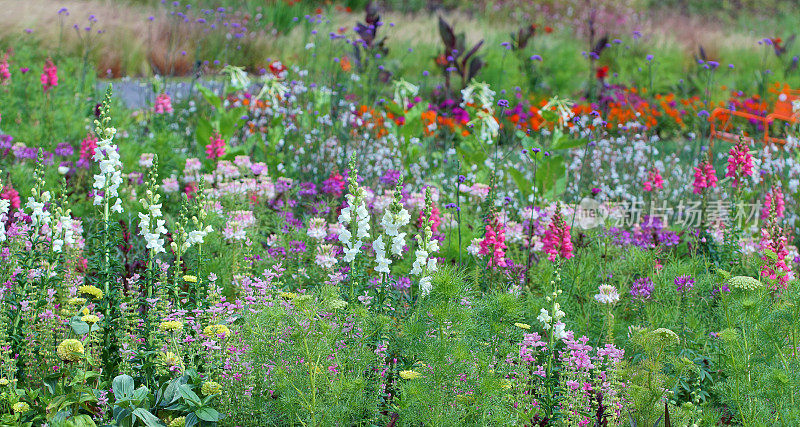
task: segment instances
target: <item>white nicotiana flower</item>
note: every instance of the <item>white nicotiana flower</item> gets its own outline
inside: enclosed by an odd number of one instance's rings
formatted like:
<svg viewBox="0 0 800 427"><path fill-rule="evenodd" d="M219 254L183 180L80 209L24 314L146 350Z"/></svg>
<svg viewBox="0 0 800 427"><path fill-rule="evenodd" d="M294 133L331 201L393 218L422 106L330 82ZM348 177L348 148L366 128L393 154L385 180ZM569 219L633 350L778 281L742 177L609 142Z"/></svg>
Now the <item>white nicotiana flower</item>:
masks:
<svg viewBox="0 0 800 427"><path fill-rule="evenodd" d="M486 144L492 144L494 139L499 135L499 124L492 114L483 110L479 110L475 119L469 122L468 125L477 126L479 130L479 139Z"/></svg>
<svg viewBox="0 0 800 427"><path fill-rule="evenodd" d="M491 90L489 84L482 82L478 83L473 79L468 86L461 91L462 97L461 107L464 108L471 103L477 104L480 108L491 111L493 110L493 105L495 92Z"/></svg>
<svg viewBox="0 0 800 427"><path fill-rule="evenodd" d="M394 81L394 95L393 100L398 104L404 109L408 106L409 100L418 94L419 88L418 86L412 84L404 79Z"/></svg>
<svg viewBox="0 0 800 427"><path fill-rule="evenodd" d="M237 90L243 90L249 88L250 84L251 84L250 79L247 73L243 67L238 67L230 65L226 65L221 71L223 74L227 74L230 79L232 87Z"/></svg>
<svg viewBox="0 0 800 427"><path fill-rule="evenodd" d="M278 105L281 98L290 91L289 87L272 75L264 77L263 85L255 100L258 100L264 97L269 100L270 104L273 108Z"/></svg>

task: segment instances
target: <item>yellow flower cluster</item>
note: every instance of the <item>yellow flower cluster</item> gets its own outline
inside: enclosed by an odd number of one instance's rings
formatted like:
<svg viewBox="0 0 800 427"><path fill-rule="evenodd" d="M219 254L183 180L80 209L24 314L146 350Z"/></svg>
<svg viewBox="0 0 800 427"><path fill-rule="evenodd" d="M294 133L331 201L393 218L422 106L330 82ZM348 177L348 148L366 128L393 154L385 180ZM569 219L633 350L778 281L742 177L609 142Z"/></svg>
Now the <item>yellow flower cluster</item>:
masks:
<svg viewBox="0 0 800 427"><path fill-rule="evenodd" d="M10 384L9 380L7 378L3 377L4 378L0 378L0 386L4 387Z"/></svg>
<svg viewBox="0 0 800 427"><path fill-rule="evenodd" d="M184 281L192 283L197 283L198 280L196 276L190 275L185 275L182 277Z"/></svg>
<svg viewBox="0 0 800 427"><path fill-rule="evenodd" d="M184 427L186 422L186 421L185 417L178 417L174 419L168 424L168 427Z"/></svg>
<svg viewBox="0 0 800 427"><path fill-rule="evenodd" d="M182 330L183 326L182 322L176 321L164 321L159 325L159 329L163 332L177 332Z"/></svg>
<svg viewBox="0 0 800 427"><path fill-rule="evenodd" d="M209 381L203 383L201 390L202 394L208 396L217 394L221 392L222 386L218 383L213 381Z"/></svg>
<svg viewBox="0 0 800 427"><path fill-rule="evenodd" d="M173 371L176 367L181 373L184 369L184 364L182 358L178 355L173 352L168 352L161 354L161 361L168 370Z"/></svg>
<svg viewBox="0 0 800 427"><path fill-rule="evenodd" d="M210 325L203 329L203 334L210 337L218 337L227 338L231 333L228 327L224 325L220 325Z"/></svg>
<svg viewBox="0 0 800 427"><path fill-rule="evenodd" d="M85 295L90 295L93 299L98 300L103 298L103 293L100 289L93 285L85 285L78 288L80 294Z"/></svg>
<svg viewBox="0 0 800 427"><path fill-rule="evenodd" d="M418 372L411 370L404 370L399 372L401 378L408 380L412 380L417 378L421 376L422 375Z"/></svg>
<svg viewBox="0 0 800 427"><path fill-rule="evenodd" d="M84 354L85 350L83 344L79 341L75 339L66 339L59 344L57 348L57 355L63 360L69 362L74 362L80 360Z"/></svg>
<svg viewBox="0 0 800 427"><path fill-rule="evenodd" d="M531 326L527 324L523 323L514 323L515 326L522 329L529 330L530 330Z"/></svg>
<svg viewBox="0 0 800 427"><path fill-rule="evenodd" d="M99 317L95 315L88 314L81 317L81 320L87 323L92 324L99 322Z"/></svg>
<svg viewBox="0 0 800 427"><path fill-rule="evenodd" d="M23 402L18 402L14 404L12 408L15 413L24 413L30 410L30 406L27 403Z"/></svg>
<svg viewBox="0 0 800 427"><path fill-rule="evenodd" d="M86 301L86 299L84 298L76 297L68 299L68 302L70 305L77 306L83 305Z"/></svg>

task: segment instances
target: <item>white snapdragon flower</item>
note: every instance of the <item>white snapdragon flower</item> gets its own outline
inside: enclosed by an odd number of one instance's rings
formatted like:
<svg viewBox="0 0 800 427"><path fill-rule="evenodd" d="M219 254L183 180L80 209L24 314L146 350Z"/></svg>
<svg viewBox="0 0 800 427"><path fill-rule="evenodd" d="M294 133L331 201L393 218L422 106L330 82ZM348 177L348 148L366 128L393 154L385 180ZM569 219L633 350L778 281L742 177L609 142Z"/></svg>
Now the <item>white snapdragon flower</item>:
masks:
<svg viewBox="0 0 800 427"><path fill-rule="evenodd" d="M376 256L376 261L377 265L375 269L376 272L388 274L390 273L389 266L391 264L391 260L386 257L386 251L385 244L383 240L383 236L378 236L374 242L372 246L375 252Z"/></svg>
<svg viewBox="0 0 800 427"><path fill-rule="evenodd" d="M6 236L5 223L10 206L10 202L5 199L0 199L0 242L6 241Z"/></svg>
<svg viewBox="0 0 800 427"><path fill-rule="evenodd" d="M542 308L538 317L536 318L543 324L543 328L546 330L550 328L550 324L552 320L552 318L549 313L547 309L543 308Z"/></svg>
<svg viewBox="0 0 800 427"><path fill-rule="evenodd" d="M100 173L94 175L94 182L93 187L95 190L94 205L102 205L104 202L109 203L114 202L111 206L112 211L122 213L121 201L118 196L118 188L123 183L122 174L122 165L117 146L113 143L113 138L116 133L116 129L112 128L106 128L101 135L106 137L98 142L93 157L94 161L98 162L100 169Z"/></svg>

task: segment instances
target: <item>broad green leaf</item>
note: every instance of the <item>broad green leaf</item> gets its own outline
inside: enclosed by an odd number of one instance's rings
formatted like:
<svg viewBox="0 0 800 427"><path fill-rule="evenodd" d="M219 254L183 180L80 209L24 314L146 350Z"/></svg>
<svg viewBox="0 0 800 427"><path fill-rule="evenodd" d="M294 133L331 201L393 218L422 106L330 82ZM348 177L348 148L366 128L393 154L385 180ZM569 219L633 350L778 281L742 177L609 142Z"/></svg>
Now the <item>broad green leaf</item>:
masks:
<svg viewBox="0 0 800 427"><path fill-rule="evenodd" d="M222 418L220 413L214 409L209 407L201 407L194 412L197 416L199 418L205 421L214 422L218 421Z"/></svg>
<svg viewBox="0 0 800 427"><path fill-rule="evenodd" d="M148 411L142 408L137 408L133 411L133 415L143 422L147 427L154 427L165 426L165 424L157 417Z"/></svg>
<svg viewBox="0 0 800 427"><path fill-rule="evenodd" d="M115 397L119 400L133 395L134 386L134 382L133 378L127 375L123 374L115 377L112 383L112 388Z"/></svg>

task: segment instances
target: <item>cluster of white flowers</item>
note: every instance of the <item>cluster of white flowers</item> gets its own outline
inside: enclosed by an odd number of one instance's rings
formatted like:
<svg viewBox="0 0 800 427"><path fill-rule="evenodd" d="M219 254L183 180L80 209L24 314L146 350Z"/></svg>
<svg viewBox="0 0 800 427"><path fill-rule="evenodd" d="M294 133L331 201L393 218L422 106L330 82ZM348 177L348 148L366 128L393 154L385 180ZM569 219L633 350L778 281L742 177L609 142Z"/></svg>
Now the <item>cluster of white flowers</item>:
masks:
<svg viewBox="0 0 800 427"><path fill-rule="evenodd" d="M436 258L430 256L433 252L438 252L439 248L438 240L432 239L431 219L432 205L431 190L427 187L425 196L426 206L424 213L424 221L422 233L415 236L418 246L415 252L415 259L410 274L420 276L419 288L421 296L426 296L432 291L432 277L429 275L437 270Z"/></svg>
<svg viewBox="0 0 800 427"><path fill-rule="evenodd" d="M599 293L594 296L597 301L602 304L614 304L618 302L620 298L620 296L617 290L614 286L606 284L601 284L598 288Z"/></svg>
<svg viewBox="0 0 800 427"><path fill-rule="evenodd" d="M31 222L34 227L39 228L50 225L51 220L51 216L50 212L44 210L45 204L49 202L51 198L49 191L42 192L39 200L34 196L38 195L38 188L33 188L33 195L28 197L26 204L26 206L30 211Z"/></svg>
<svg viewBox="0 0 800 427"><path fill-rule="evenodd" d="M462 97L461 107L464 108L469 104L474 104L480 108L486 110L490 113L493 111L494 96L495 92L491 90L489 84L484 82L478 83L474 79L461 91Z"/></svg>
<svg viewBox="0 0 800 427"><path fill-rule="evenodd" d="M555 339L562 339L567 337L565 329L565 323L560 320L566 315L560 308L560 304L558 302L554 302L552 315L546 308L542 308L537 319L542 323L545 330L549 330L552 326Z"/></svg>
<svg viewBox="0 0 800 427"><path fill-rule="evenodd" d="M343 244L345 256L344 260L349 263L353 261L363 245L363 239L368 237L370 228L369 219L369 214L365 206L363 190L360 186L354 193L346 194L347 206L341 210L338 220L341 225L339 232L339 240ZM352 230L348 229L348 224Z"/></svg>
<svg viewBox="0 0 800 427"><path fill-rule="evenodd" d="M95 121L97 135L99 140L92 159L99 163L100 173L94 175L94 182L93 186L95 190L94 205L109 204L114 200L111 211L122 213L121 200L118 196L118 189L122 182L122 165L117 145L113 144L113 139L116 133L116 129L110 126L109 106L110 102L110 91L101 109L101 119Z"/></svg>
<svg viewBox="0 0 800 427"><path fill-rule="evenodd" d="M140 220L140 230L139 234L143 236L147 244L146 248L156 254L165 252L164 245L165 240L160 237L168 232L164 226L166 221L160 218L163 216L161 211L162 203L157 203L161 197L150 189L146 191L147 198L140 200L147 213L138 213Z"/></svg>
<svg viewBox="0 0 800 427"><path fill-rule="evenodd" d="M479 130L479 139L486 144L492 144L493 140L499 135L499 130L500 126L499 123L492 113L484 110L479 110L476 115L476 118L469 122L467 126L475 127L477 126Z"/></svg>
<svg viewBox="0 0 800 427"><path fill-rule="evenodd" d="M278 106L281 99L283 99L290 90L290 88L280 80L269 73L268 75L264 76L262 83L262 87L254 101L261 99L264 97L269 101L270 105L274 108Z"/></svg>
<svg viewBox="0 0 800 427"><path fill-rule="evenodd" d="M307 232L308 236L316 240L323 240L327 235L327 228L328 226L325 218L315 217L309 220L309 224Z"/></svg>
<svg viewBox="0 0 800 427"><path fill-rule="evenodd" d="M73 221L68 211L65 215L60 216L55 228L52 243L52 248L54 252L58 253L62 251L64 245L73 245L75 241L73 225Z"/></svg>
<svg viewBox="0 0 800 427"><path fill-rule="evenodd" d="M381 225L384 229L386 234L391 237L391 253L396 256L401 256L405 245L406 232L400 232L401 228L409 224L411 218L409 212L403 207L401 202L402 198L402 179L398 181L394 195L394 199L389 207L385 212L381 220Z"/></svg>
<svg viewBox="0 0 800 427"><path fill-rule="evenodd" d="M6 236L5 223L10 206L9 200L4 199L0 198L0 242L6 241ZM2 190L3 186L1 179L0 182L0 190ZM2 172L0 170L0 175Z"/></svg>
<svg viewBox="0 0 800 427"><path fill-rule="evenodd" d="M391 260L386 257L386 250L382 235L379 235L373 243L372 247L375 252L377 265L375 269L376 272L388 274L390 273L389 266L391 264Z"/></svg>
<svg viewBox="0 0 800 427"><path fill-rule="evenodd" d="M213 231L212 225L206 225L204 228L195 230L189 232L185 244L187 248L191 245L202 244L204 243L204 239L209 233Z"/></svg>
<svg viewBox="0 0 800 427"><path fill-rule="evenodd" d="M369 237L370 224L369 223L369 214L366 208L365 201L365 190L357 183L358 173L355 167L355 161L353 157L350 163L350 174L348 179L349 183L348 188L349 192L345 197L347 202L347 206L341 210L338 220L340 225L338 234L339 240L343 245L345 254L344 258L345 262L352 263L362 247L364 239Z"/></svg>
<svg viewBox="0 0 800 427"><path fill-rule="evenodd" d="M394 95L393 99L401 108L405 109L409 104L411 99L417 95L419 90L419 87L409 82L404 79L394 81Z"/></svg>

